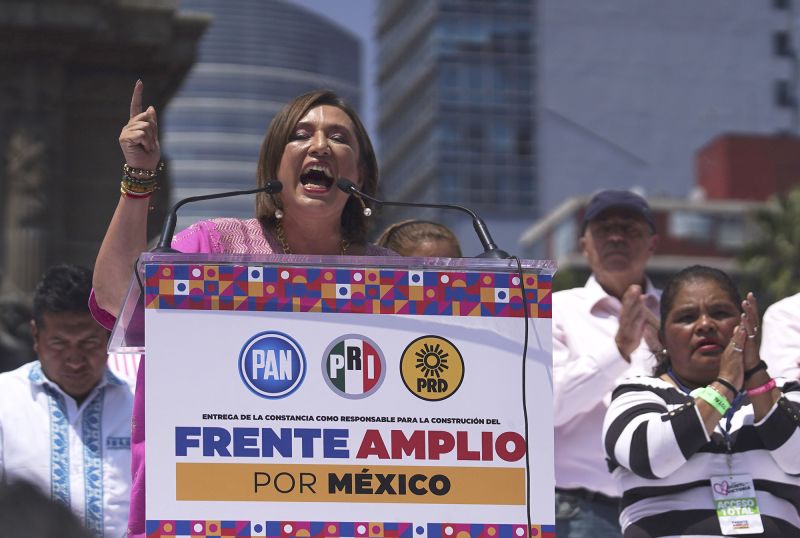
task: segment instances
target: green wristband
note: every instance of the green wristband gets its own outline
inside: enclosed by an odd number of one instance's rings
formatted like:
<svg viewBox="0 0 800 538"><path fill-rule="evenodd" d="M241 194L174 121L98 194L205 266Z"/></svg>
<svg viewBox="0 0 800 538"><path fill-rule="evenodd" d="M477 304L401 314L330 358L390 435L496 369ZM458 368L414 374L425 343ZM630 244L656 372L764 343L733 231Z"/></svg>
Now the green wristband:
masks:
<svg viewBox="0 0 800 538"><path fill-rule="evenodd" d="M730 408L730 404L727 398L711 387L706 386L695 389L691 392L690 396L701 399L713 407L720 415L724 415Z"/></svg>

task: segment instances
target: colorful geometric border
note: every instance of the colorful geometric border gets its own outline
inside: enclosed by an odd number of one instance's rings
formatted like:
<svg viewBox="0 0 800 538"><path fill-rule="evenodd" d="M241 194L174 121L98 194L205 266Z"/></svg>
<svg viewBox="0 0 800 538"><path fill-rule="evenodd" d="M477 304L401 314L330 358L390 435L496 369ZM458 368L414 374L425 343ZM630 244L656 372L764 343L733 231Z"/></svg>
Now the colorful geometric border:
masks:
<svg viewBox="0 0 800 538"><path fill-rule="evenodd" d="M145 307L154 309L307 312L498 317L524 317L520 277L517 273L361 268L317 268L246 265L147 264L145 268ZM530 318L551 318L552 275L523 273Z"/></svg>
<svg viewBox="0 0 800 538"><path fill-rule="evenodd" d="M251 538L257 537L278 538L300 537L307 538L493 538L524 538L526 525L500 524L429 523L425 526L394 522L326 522L268 521L262 522L214 520L147 520L146 525L146 538L219 538L228 537ZM532 525L530 535L534 538L555 538L555 525Z"/></svg>

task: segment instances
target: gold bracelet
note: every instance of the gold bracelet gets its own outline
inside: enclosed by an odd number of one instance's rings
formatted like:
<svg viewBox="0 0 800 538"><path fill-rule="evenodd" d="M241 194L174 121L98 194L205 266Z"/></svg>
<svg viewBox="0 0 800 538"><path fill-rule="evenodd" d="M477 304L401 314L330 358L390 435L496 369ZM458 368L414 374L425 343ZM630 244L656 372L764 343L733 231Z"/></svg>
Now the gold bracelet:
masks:
<svg viewBox="0 0 800 538"><path fill-rule="evenodd" d="M148 197L153 194L154 191L158 189L157 185L153 184L150 188L146 189L140 188L132 188L123 181L120 185L120 192L125 196L136 198L141 198Z"/></svg>
<svg viewBox="0 0 800 538"><path fill-rule="evenodd" d="M124 187L120 187L120 192L123 197L135 199L147 199L151 197L152 191L145 194L141 194L133 193L126 191Z"/></svg>

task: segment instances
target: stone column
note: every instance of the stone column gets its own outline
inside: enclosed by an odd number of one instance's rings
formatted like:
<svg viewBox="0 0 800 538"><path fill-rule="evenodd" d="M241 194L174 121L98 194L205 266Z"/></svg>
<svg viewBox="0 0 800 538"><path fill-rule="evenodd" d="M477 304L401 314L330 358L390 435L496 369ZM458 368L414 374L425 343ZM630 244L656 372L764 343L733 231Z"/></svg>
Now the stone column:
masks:
<svg viewBox="0 0 800 538"><path fill-rule="evenodd" d="M0 293L30 292L47 265L68 261L92 267L101 240L118 200L122 158L117 141L120 130L128 118L130 97L136 79L145 81L145 101L162 111L195 60L196 45L210 19L203 15L178 13L175 0L4 0L0 6L0 157L0 221L3 227L0 242ZM169 186L165 184L160 196L154 197L153 230L157 229L163 219Z"/></svg>
<svg viewBox="0 0 800 538"><path fill-rule="evenodd" d="M3 291L10 293L33 289L40 275L37 269L43 267L47 259L45 252L48 242L47 215L48 200L47 183L48 144L44 137L35 135L30 129L21 128L10 135L6 153L6 204L3 223L4 233L4 284L8 287Z"/></svg>

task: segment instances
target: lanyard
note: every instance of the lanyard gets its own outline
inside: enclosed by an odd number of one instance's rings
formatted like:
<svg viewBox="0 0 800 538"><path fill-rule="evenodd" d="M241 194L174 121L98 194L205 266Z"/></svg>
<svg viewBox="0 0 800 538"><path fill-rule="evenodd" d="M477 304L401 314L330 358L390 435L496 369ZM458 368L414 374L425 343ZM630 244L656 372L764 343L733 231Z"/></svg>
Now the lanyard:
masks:
<svg viewBox="0 0 800 538"><path fill-rule="evenodd" d="M732 453L732 443L730 434L732 417L741 403L743 397L743 393L737 393L729 409L725 414L726 422L724 430L721 428L723 437L725 441L727 451L729 458ZM670 367L666 372L673 381L682 391L688 395L691 393L691 389L687 387L679 380Z"/></svg>

